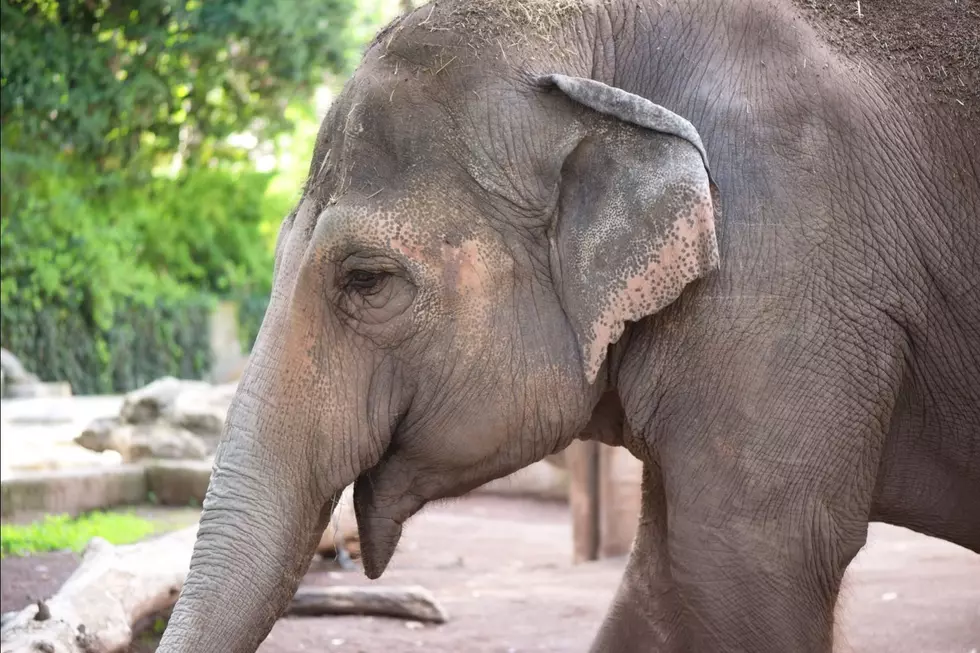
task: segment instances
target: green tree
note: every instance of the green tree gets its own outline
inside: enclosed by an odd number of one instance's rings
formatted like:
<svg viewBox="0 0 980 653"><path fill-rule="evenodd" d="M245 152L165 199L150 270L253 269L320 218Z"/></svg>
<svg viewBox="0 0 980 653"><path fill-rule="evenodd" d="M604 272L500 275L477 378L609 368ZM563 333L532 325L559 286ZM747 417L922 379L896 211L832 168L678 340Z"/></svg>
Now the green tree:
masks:
<svg viewBox="0 0 980 653"><path fill-rule="evenodd" d="M0 0L0 86L0 119L10 145L34 148L43 143L76 155L104 170L127 169L137 160L153 165L177 155L188 168L198 163L240 158L242 150L228 145L227 136L249 129L260 141L290 128L285 109L288 103L321 82L326 72L345 72L355 62L364 28L374 16L358 11L355 0Z"/></svg>
<svg viewBox="0 0 980 653"><path fill-rule="evenodd" d="M251 154L291 133L315 87L350 70L385 9L381 0L0 0L0 278L0 340L45 380L68 379L78 392L123 390L161 374L196 375L208 368L205 321L208 303L214 295L248 295L252 324L258 322L272 272L269 222L279 222L287 194L266 192L273 174L256 172Z"/></svg>

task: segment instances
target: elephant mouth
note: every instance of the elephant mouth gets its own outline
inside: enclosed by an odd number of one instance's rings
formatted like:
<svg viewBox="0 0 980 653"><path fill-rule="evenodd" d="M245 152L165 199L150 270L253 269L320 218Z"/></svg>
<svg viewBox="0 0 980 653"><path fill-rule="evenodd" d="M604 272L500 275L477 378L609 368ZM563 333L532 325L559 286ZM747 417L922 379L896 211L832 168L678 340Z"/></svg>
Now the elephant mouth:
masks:
<svg viewBox="0 0 980 653"><path fill-rule="evenodd" d="M430 502L461 496L499 476L491 467L483 465L469 470L457 470L440 474L436 477L425 476L423 480L416 469L400 456L386 456L377 465L358 477L354 484L354 506L358 527L362 562L365 574L371 580L381 577L389 564L400 540L404 523Z"/></svg>
<svg viewBox="0 0 980 653"><path fill-rule="evenodd" d="M371 580L380 578L386 569L399 543L404 522L423 507L428 502L425 498L408 492L396 493L384 492L385 484L384 466L378 466L361 476L354 482L354 505L359 534L362 561L365 574Z"/></svg>

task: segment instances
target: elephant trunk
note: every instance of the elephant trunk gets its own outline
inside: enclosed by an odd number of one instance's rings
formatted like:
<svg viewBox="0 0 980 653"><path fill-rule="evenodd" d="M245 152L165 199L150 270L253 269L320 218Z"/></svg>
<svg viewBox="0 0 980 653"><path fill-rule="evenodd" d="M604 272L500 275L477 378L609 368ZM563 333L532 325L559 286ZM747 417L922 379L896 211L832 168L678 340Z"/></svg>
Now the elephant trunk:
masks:
<svg viewBox="0 0 980 653"><path fill-rule="evenodd" d="M361 402L370 394L366 382L348 372L358 368L348 351L339 346L326 348L323 342L339 342L333 330L336 325L323 305L321 258L310 244L308 223L317 217L303 207L295 218L305 227L294 230L286 221L279 238L275 288L237 392L228 413L224 435L218 449L186 581L157 652L162 653L254 653L292 599L343 489L378 462L390 439L374 437L368 421L355 417L366 413Z"/></svg>
<svg viewBox="0 0 980 653"><path fill-rule="evenodd" d="M160 653L254 653L288 605L308 567L316 545L344 485L319 482L309 458L300 455L284 436L283 412L266 399L241 388L229 412L226 436L217 453L187 579L159 649Z"/></svg>

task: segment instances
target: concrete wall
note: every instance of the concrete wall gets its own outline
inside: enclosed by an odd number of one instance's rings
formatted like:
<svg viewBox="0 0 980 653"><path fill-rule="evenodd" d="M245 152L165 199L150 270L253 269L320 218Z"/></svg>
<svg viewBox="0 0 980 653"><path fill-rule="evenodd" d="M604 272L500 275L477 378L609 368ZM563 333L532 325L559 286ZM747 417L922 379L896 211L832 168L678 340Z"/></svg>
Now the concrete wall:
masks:
<svg viewBox="0 0 980 653"><path fill-rule="evenodd" d="M239 336L238 308L236 303L231 301L223 301L218 303L210 318L210 345L212 360L212 368L209 381L213 383L225 383L237 380L241 375L249 352L244 352Z"/></svg>

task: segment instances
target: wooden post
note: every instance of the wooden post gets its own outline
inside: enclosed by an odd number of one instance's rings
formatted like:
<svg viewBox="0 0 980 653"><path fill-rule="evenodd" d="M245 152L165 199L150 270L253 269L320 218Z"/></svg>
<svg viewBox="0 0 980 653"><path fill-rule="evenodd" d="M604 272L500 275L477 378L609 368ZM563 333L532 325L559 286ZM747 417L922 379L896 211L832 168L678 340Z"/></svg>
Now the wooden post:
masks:
<svg viewBox="0 0 980 653"><path fill-rule="evenodd" d="M637 529L641 505L642 463L624 448L607 446L594 441L577 440L565 450L565 459L569 477L569 502L572 520L573 542L573 563L629 554Z"/></svg>
<svg viewBox="0 0 980 653"><path fill-rule="evenodd" d="M599 539L597 557L601 558L625 555L631 551L639 520L641 504L642 463L623 447L613 447L599 444Z"/></svg>
<svg viewBox="0 0 980 653"><path fill-rule="evenodd" d="M599 466L598 443L591 441L575 440L565 451L565 463L569 476L569 503L572 520L573 542L573 562L577 563L597 559L599 547Z"/></svg>

